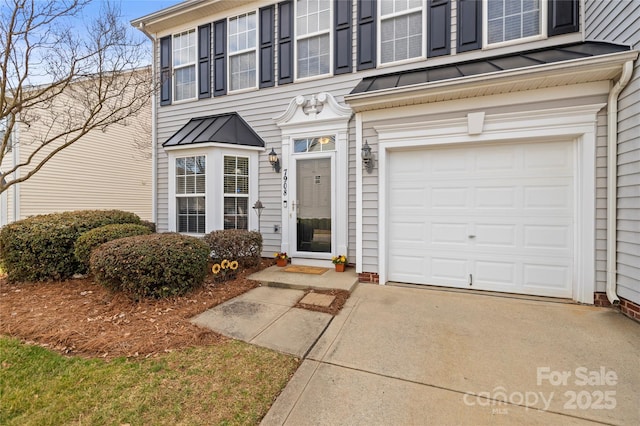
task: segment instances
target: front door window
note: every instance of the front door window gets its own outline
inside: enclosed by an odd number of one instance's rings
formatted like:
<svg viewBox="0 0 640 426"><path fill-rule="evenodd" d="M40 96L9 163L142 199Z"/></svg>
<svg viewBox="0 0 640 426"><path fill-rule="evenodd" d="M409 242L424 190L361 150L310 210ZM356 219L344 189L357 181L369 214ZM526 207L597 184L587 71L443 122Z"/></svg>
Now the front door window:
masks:
<svg viewBox="0 0 640 426"><path fill-rule="evenodd" d="M296 199L296 209L297 215L296 238L297 252L331 253L332 230L331 207L331 158L319 158L317 159L297 159L296 164Z"/></svg>

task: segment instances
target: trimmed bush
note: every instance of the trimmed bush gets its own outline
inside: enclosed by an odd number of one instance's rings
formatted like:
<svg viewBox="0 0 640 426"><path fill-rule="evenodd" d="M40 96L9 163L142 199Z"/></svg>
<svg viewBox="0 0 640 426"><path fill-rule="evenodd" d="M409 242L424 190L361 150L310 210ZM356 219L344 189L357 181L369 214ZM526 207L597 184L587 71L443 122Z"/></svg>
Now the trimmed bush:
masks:
<svg viewBox="0 0 640 426"><path fill-rule="evenodd" d="M263 240L261 234L256 231L232 230L221 230L214 231L204 236L204 240L208 244L211 251L211 258L215 261L222 261L223 259L236 260L244 267L249 267L258 265L261 258Z"/></svg>
<svg viewBox="0 0 640 426"><path fill-rule="evenodd" d="M147 227L150 231L152 233L156 233L156 224L153 222L145 220L141 220L141 225L143 225Z"/></svg>
<svg viewBox="0 0 640 426"><path fill-rule="evenodd" d="M7 273L10 281L37 281L66 279L77 273L84 273L87 269L74 257L74 244L81 235L89 230L110 224L123 223L140 223L139 217L135 214L118 210L87 210L81 211L59 213L36 216L12 223L5 226L0 230L0 265Z"/></svg>
<svg viewBox="0 0 640 426"><path fill-rule="evenodd" d="M122 238L103 244L93 251L90 258L90 269L96 281L111 289L124 292L134 299L149 297L157 298L181 295L203 283L206 276L209 256L209 246L199 238L171 233L164 233Z"/></svg>
<svg viewBox="0 0 640 426"><path fill-rule="evenodd" d="M93 229L81 235L75 243L74 253L78 261L88 270L89 266L90 257L92 250L107 242L121 238L133 236L146 235L152 233L148 226L129 223L124 224L112 224Z"/></svg>

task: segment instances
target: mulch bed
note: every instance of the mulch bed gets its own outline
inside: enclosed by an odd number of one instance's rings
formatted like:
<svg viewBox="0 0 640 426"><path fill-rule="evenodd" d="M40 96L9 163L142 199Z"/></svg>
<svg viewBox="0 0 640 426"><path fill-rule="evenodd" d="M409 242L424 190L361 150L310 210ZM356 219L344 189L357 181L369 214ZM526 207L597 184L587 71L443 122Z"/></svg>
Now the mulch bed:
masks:
<svg viewBox="0 0 640 426"><path fill-rule="evenodd" d="M178 349L224 342L228 338L192 324L189 320L198 314L260 285L246 278L250 274L274 264L274 260L264 259L258 267L239 272L235 279L220 283L214 281L212 274L208 276L203 286L183 296L157 300L153 299L136 302L122 294L113 292L89 279L75 279L61 282L23 283L9 284L4 276L0 278L0 334L18 338L28 343L40 345L64 354L111 359L118 357L148 357ZM336 315L342 308L349 295L345 290L318 291L336 296L336 300L328 308L298 303L297 307Z"/></svg>

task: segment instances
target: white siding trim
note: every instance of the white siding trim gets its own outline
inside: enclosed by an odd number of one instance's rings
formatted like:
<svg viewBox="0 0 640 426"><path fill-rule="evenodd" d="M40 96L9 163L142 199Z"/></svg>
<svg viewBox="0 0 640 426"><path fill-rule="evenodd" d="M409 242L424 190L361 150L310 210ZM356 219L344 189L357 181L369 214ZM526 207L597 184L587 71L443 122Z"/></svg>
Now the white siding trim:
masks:
<svg viewBox="0 0 640 426"><path fill-rule="evenodd" d="M362 246L363 242L363 221L362 217L363 207L363 190L362 179L363 175L362 162L360 157L363 143L362 142L362 135L363 131L362 122L362 114L358 112L355 116L355 132L356 136L355 141L355 145L356 181L356 215L355 219L356 233L356 272L359 273L363 272L363 250Z"/></svg>
<svg viewBox="0 0 640 426"><path fill-rule="evenodd" d="M573 298L582 303L593 304L593 295L595 288L595 182L595 154L597 113L605 104L580 106L514 113L487 115L485 122L484 132L479 135L469 136L467 117L411 126L396 125L376 126L379 136L379 166L383 173L387 168L387 157L390 151L402 148L466 143L526 141L533 137L538 140L563 138L574 139L578 147L576 151L576 230ZM379 260L380 284L387 282L387 205L387 179L381 179L379 183Z"/></svg>

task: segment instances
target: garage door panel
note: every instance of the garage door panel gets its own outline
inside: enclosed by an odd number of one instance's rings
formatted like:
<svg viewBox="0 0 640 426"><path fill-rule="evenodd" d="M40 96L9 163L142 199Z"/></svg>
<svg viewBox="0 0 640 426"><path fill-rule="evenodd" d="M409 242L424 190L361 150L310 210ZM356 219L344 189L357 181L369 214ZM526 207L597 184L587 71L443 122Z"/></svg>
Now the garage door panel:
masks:
<svg viewBox="0 0 640 426"><path fill-rule="evenodd" d="M516 262L504 262L484 260L480 260L475 262L473 269L474 273L473 281L475 286L482 285L487 287L491 285L498 285L504 287L502 291L509 291L509 288L513 289L515 281L517 281L519 268Z"/></svg>
<svg viewBox="0 0 640 426"><path fill-rule="evenodd" d="M563 250L570 251L573 243L573 234L570 226L556 225L524 225L524 236L523 247L533 249Z"/></svg>
<svg viewBox="0 0 640 426"><path fill-rule="evenodd" d="M510 249L517 247L518 226L515 224L487 224L479 223L475 225L474 241L470 243L480 247L492 247L490 248L502 247Z"/></svg>
<svg viewBox="0 0 640 426"><path fill-rule="evenodd" d="M390 232L393 236L393 240L398 244L413 243L418 242L423 246L426 235L427 236L425 223L412 223L408 221L391 222Z"/></svg>
<svg viewBox="0 0 640 426"><path fill-rule="evenodd" d="M568 266L560 265L551 265L547 263L542 264L528 263L523 264L523 283L525 288L534 289L552 289L561 290L565 288L569 278L571 275L571 271Z"/></svg>
<svg viewBox="0 0 640 426"><path fill-rule="evenodd" d="M475 207L479 209L493 209L497 208L504 209L513 209L517 208L518 202L518 189L514 186L494 186L492 187L480 187L475 189L474 200L475 198Z"/></svg>
<svg viewBox="0 0 640 426"><path fill-rule="evenodd" d="M574 207L573 142L540 143L467 146L460 148L429 148L415 151L393 152L389 155L389 171L388 268L390 280L415 283L562 297L572 297L574 234ZM469 285L469 274L473 274L473 286ZM421 265L410 265L414 261Z"/></svg>
<svg viewBox="0 0 640 426"><path fill-rule="evenodd" d="M552 209L560 213L563 211L569 212L573 203L573 190L571 185L559 185L553 186L549 185L529 186L524 188L524 209L544 209L548 211Z"/></svg>
<svg viewBox="0 0 640 426"><path fill-rule="evenodd" d="M468 223L432 222L431 225L430 240L433 245L446 244L466 245L468 241Z"/></svg>
<svg viewBox="0 0 640 426"><path fill-rule="evenodd" d="M431 272L431 276L435 285L446 283L450 283L452 285L468 285L469 274L468 271L468 263L465 259L454 256L450 257L442 256L432 256L429 263Z"/></svg>
<svg viewBox="0 0 640 426"><path fill-rule="evenodd" d="M464 208L468 207L470 189L463 187L432 187L430 193L430 204L432 209L449 208Z"/></svg>

